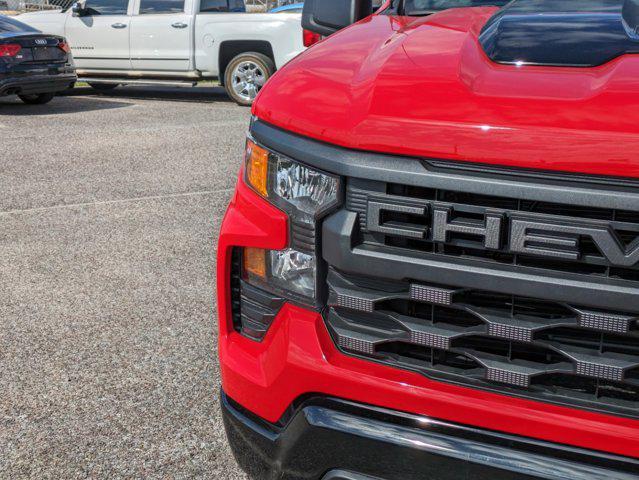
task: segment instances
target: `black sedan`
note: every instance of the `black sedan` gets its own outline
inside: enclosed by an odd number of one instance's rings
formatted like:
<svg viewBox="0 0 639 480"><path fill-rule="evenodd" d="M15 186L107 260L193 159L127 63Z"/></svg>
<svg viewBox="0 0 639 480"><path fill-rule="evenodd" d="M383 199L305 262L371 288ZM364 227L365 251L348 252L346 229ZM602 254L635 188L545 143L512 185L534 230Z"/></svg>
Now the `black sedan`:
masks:
<svg viewBox="0 0 639 480"><path fill-rule="evenodd" d="M43 104L48 102L54 97L56 93L70 88L77 79L70 49L64 38L53 35L46 35L10 17L0 15L0 96L17 95L24 102L30 104Z"/></svg>

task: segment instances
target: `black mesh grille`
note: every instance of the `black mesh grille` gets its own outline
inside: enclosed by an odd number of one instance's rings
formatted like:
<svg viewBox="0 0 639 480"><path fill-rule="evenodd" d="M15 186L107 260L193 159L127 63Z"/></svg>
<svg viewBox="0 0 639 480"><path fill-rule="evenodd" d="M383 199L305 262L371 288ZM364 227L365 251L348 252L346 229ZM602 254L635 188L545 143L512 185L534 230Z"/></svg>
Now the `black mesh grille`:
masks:
<svg viewBox="0 0 639 480"><path fill-rule="evenodd" d="M346 352L470 386L476 386L563 404L577 405L629 416L639 416L639 331L636 315L623 312L596 311L579 306L491 292L409 282L396 282L390 291L386 280L349 275L331 269L328 277L330 293L327 323L338 347Z"/></svg>

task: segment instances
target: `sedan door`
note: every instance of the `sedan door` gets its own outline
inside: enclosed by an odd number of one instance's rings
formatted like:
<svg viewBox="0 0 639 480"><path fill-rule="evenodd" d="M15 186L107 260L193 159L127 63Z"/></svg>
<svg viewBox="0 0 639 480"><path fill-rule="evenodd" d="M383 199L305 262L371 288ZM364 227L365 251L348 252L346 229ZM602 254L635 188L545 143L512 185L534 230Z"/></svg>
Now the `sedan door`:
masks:
<svg viewBox="0 0 639 480"><path fill-rule="evenodd" d="M65 26L65 35L71 47L77 68L81 70L131 70L130 53L129 30L131 17L129 13L129 0L87 0L85 12L82 16L68 15Z"/></svg>
<svg viewBox="0 0 639 480"><path fill-rule="evenodd" d="M193 69L192 61L193 27L192 22L193 16L185 12L185 0L139 0L139 8L137 14L132 17L131 26L131 60L134 70L162 72L187 72Z"/></svg>

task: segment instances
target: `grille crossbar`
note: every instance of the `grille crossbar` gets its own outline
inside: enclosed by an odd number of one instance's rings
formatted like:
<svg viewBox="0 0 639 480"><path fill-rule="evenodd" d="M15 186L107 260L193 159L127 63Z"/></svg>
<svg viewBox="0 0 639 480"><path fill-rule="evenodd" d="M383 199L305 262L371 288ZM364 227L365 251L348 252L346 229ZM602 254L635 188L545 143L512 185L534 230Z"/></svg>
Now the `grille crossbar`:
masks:
<svg viewBox="0 0 639 480"><path fill-rule="evenodd" d="M492 219L504 224L519 218L558 225L569 225L574 222L581 226L608 231L623 252L635 252L639 247L639 212L609 208L594 208L563 204L484 195L470 195L457 191L381 183L370 189L371 182L364 183L365 189L355 180L349 183L346 194L346 209L358 214L359 228L365 242L451 257L480 259L484 262L505 265L634 281L639 281L639 268L616 265L609 261L593 239L585 235L560 235L566 247L565 253L551 256L543 245L539 245L541 255L534 255L534 248L529 249L529 255L512 250L513 236L502 232L491 248L487 248L485 235L476 235L489 227ZM446 232L431 227L432 217L451 221ZM370 228L374 216L376 222L383 223L383 235ZM386 206L386 211L380 212L375 207ZM573 254L571 246L579 251Z"/></svg>
<svg viewBox="0 0 639 480"><path fill-rule="evenodd" d="M522 389L561 403L577 400L605 409L622 410L627 414L635 414L639 401L639 315L595 310L579 306L475 290L411 282L389 282L382 279L349 275L331 268L328 275L329 295L327 323L338 347L346 352L434 376L444 375L458 382L500 388Z"/></svg>

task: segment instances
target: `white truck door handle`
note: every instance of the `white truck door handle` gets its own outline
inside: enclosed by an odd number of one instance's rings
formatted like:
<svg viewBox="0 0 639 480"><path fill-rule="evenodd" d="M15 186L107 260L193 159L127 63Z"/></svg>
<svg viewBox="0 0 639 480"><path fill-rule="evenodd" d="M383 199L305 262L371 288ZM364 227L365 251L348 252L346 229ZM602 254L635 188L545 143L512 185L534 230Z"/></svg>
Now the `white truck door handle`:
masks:
<svg viewBox="0 0 639 480"><path fill-rule="evenodd" d="M122 23L115 23L111 25L113 29L114 28L117 29L121 29L126 28L126 24Z"/></svg>
<svg viewBox="0 0 639 480"><path fill-rule="evenodd" d="M186 23L178 22L177 22L170 25L174 28L182 29L187 27L188 26Z"/></svg>

